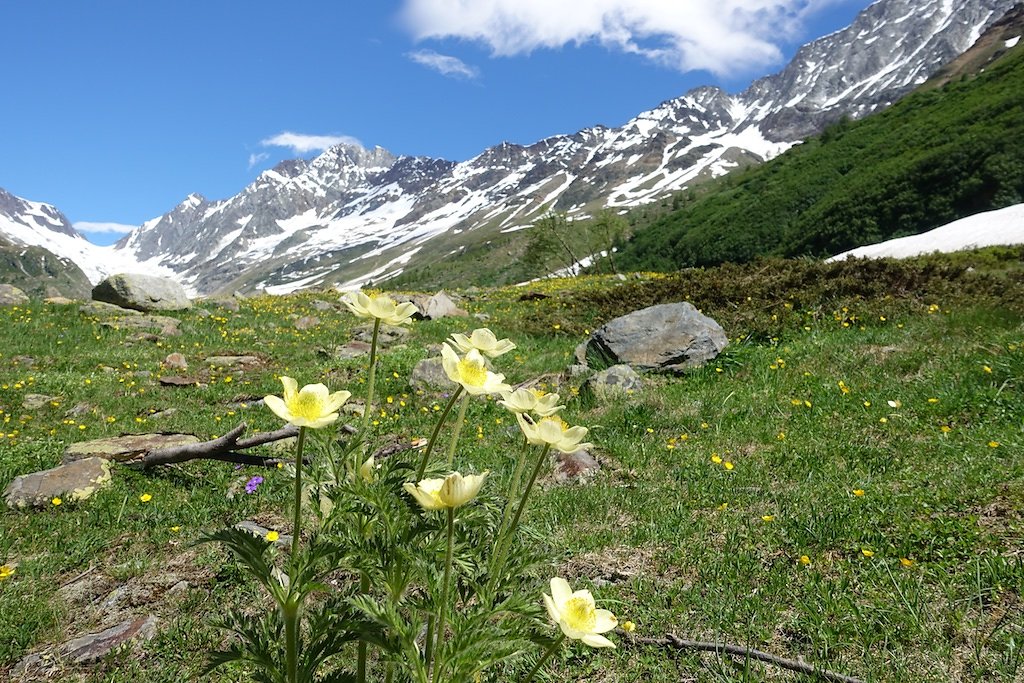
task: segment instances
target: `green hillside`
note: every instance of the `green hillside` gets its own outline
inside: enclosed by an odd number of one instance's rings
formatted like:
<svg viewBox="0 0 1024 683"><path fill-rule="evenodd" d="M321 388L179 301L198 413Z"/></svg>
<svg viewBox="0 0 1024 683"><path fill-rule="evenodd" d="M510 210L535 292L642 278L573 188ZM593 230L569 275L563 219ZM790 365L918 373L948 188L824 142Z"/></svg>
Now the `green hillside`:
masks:
<svg viewBox="0 0 1024 683"><path fill-rule="evenodd" d="M72 298L86 299L90 297L92 285L80 268L69 260L60 258L44 248L34 246L30 247L7 245L0 242L0 283L14 285L31 296L49 296L60 295Z"/></svg>
<svg viewBox="0 0 1024 683"><path fill-rule="evenodd" d="M858 122L844 121L768 163L724 179L718 190L701 195L637 233L624 247L618 258L620 269L674 270L682 267L746 261L758 256L823 256L891 238L919 233L962 217L1024 201L1024 79L1024 51L1018 46L977 76L966 76L939 89L913 93L887 110Z"/></svg>

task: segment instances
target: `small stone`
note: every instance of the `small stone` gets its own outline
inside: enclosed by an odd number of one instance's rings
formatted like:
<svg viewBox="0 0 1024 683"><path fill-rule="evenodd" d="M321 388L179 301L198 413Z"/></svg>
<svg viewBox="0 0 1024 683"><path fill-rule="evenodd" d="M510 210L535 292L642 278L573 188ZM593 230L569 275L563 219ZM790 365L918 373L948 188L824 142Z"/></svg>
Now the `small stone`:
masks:
<svg viewBox="0 0 1024 683"><path fill-rule="evenodd" d="M410 333L408 329L404 327L381 324L378 333L378 346L382 347L390 345L406 338ZM353 340L369 344L372 343L373 333L373 325L363 325L356 328L353 332Z"/></svg>
<svg viewBox="0 0 1024 683"><path fill-rule="evenodd" d="M200 380L196 378L185 377L181 376L163 376L158 380L161 385L168 386L175 386L179 387L186 386L201 386L202 384Z"/></svg>
<svg viewBox="0 0 1024 683"><path fill-rule="evenodd" d="M606 399L633 393L641 390L643 386L641 378L628 364L615 365L595 374L585 381L581 388L581 393L591 394L599 399Z"/></svg>
<svg viewBox="0 0 1024 683"><path fill-rule="evenodd" d="M151 615L122 623L98 633L85 635L63 644L58 650L60 656L78 664L96 661L102 658L114 648L128 642L136 640L149 640L155 635L158 622L157 616Z"/></svg>
<svg viewBox="0 0 1024 683"><path fill-rule="evenodd" d="M434 389L452 389L455 385L445 372L440 357L423 358L414 366L409 378L409 385L415 388Z"/></svg>
<svg viewBox="0 0 1024 683"><path fill-rule="evenodd" d="M55 305L72 305L80 302L76 301L59 295L45 298L44 303Z"/></svg>
<svg viewBox="0 0 1024 683"><path fill-rule="evenodd" d="M423 312L427 318L434 320L446 317L459 316L468 316L468 312L463 309L458 307L452 299L442 290L430 297Z"/></svg>
<svg viewBox="0 0 1024 683"><path fill-rule="evenodd" d="M97 301L92 301L84 304L79 307L79 312L84 315L103 318L123 316L141 315L141 312L134 310L125 308L109 303Z"/></svg>
<svg viewBox="0 0 1024 683"><path fill-rule="evenodd" d="M336 305L326 301L322 300L314 300L311 305L315 309L318 311L323 312L335 310L338 309Z"/></svg>
<svg viewBox="0 0 1024 683"><path fill-rule="evenodd" d="M28 410L36 410L58 401L58 397L39 394L27 394L23 396L22 407Z"/></svg>
<svg viewBox="0 0 1024 683"><path fill-rule="evenodd" d="M64 417L79 417L93 413L95 408L92 404L85 402L80 402L66 412Z"/></svg>
<svg viewBox="0 0 1024 683"><path fill-rule="evenodd" d="M295 328L300 331L306 331L316 327L320 324L320 319L315 316L304 316L297 319L294 324Z"/></svg>
<svg viewBox="0 0 1024 683"><path fill-rule="evenodd" d="M344 345L339 346L335 349L334 356L342 360L354 358L370 354L371 344L364 342L354 340Z"/></svg>
<svg viewBox="0 0 1024 683"><path fill-rule="evenodd" d="M9 507L14 508L22 508L30 506L42 507L50 504L55 497L70 501L84 500L111 481L109 461L98 457L89 457L54 468L16 477L4 491L4 496Z"/></svg>
<svg viewBox="0 0 1024 683"><path fill-rule="evenodd" d="M170 408L158 411L153 413L148 416L148 419L157 421L165 419L171 417L179 412L177 408Z"/></svg>
<svg viewBox="0 0 1024 683"><path fill-rule="evenodd" d="M36 364L36 361L33 357L25 355L19 355L17 356L13 356L10 360L12 365L18 365L30 369L34 368Z"/></svg>
<svg viewBox="0 0 1024 683"><path fill-rule="evenodd" d="M219 297L210 300L210 303L220 308L235 312L240 311L240 306L238 302L235 298L225 297Z"/></svg>
<svg viewBox="0 0 1024 683"><path fill-rule="evenodd" d="M482 322L488 322L491 318L490 314L479 312L472 314L474 318Z"/></svg>
<svg viewBox="0 0 1024 683"><path fill-rule="evenodd" d="M188 364L186 359L183 354L175 352L168 355L163 362L164 367L176 370L187 370Z"/></svg>
<svg viewBox="0 0 1024 683"><path fill-rule="evenodd" d="M262 362L259 357L252 355L240 355L234 356L224 355L222 356L212 356L208 357L204 360L204 364L220 368L225 368L243 366L251 366L258 365Z"/></svg>
<svg viewBox="0 0 1024 683"><path fill-rule="evenodd" d="M235 524L235 528L248 532L260 538L265 538L267 534L271 530L256 523L250 520L246 520ZM279 537L273 542L275 546L284 549L290 549L292 538L290 534L279 533Z"/></svg>

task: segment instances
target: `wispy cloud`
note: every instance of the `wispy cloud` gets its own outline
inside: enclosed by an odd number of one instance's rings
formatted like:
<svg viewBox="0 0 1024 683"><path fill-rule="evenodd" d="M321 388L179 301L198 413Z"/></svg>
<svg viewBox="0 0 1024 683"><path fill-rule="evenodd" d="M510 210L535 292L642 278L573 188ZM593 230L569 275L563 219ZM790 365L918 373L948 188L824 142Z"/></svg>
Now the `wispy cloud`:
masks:
<svg viewBox="0 0 1024 683"><path fill-rule="evenodd" d="M73 228L80 232L115 234L126 234L136 229L139 226L123 224L112 222L97 222L82 221L73 223Z"/></svg>
<svg viewBox="0 0 1024 683"><path fill-rule="evenodd" d="M322 151L338 144L348 144L362 146L361 142L356 138L345 135L310 135L286 131L260 141L261 146L268 146L290 148L295 154L304 154L316 151ZM249 160L252 161L252 155Z"/></svg>
<svg viewBox="0 0 1024 683"><path fill-rule="evenodd" d="M432 50L425 49L407 53L408 57L414 62L436 71L445 76L460 79L476 79L479 75L479 71L476 67L469 65L455 57L438 53Z"/></svg>
<svg viewBox="0 0 1024 683"><path fill-rule="evenodd" d="M250 153L248 161L248 168L251 169L255 166L259 164L269 158L269 153L263 152L258 153Z"/></svg>
<svg viewBox="0 0 1024 683"><path fill-rule="evenodd" d="M783 57L778 43L798 37L805 20L823 7L846 0L585 0L564 3L536 0L405 0L401 17L416 39L460 38L487 44L495 56L522 55L540 49L595 42L611 49L640 55L654 62L681 71L704 69L720 75L733 75L778 63Z"/></svg>

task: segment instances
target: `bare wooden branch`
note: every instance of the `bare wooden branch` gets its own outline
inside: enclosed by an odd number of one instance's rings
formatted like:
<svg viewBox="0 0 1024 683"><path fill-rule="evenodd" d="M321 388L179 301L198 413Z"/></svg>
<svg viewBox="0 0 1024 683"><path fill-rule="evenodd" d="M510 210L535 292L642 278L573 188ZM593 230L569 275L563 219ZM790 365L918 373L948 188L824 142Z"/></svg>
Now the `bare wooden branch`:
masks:
<svg viewBox="0 0 1024 683"><path fill-rule="evenodd" d="M860 679L836 673L799 661L784 658L761 651L732 644L717 642L709 642L685 640L669 632L664 638L642 637L628 637L629 641L641 644L672 648L682 650L692 650L714 652L720 654L728 654L761 661L776 666L800 673L815 676L831 683L865 683Z"/></svg>
<svg viewBox="0 0 1024 683"><path fill-rule="evenodd" d="M236 463L276 467L279 459L242 454L235 451L298 436L298 428L288 425L276 431L256 434L246 439L240 438L247 428L247 424L243 422L223 436L204 442L153 450L141 458L141 465L146 468L161 465L184 462L195 459L213 459Z"/></svg>

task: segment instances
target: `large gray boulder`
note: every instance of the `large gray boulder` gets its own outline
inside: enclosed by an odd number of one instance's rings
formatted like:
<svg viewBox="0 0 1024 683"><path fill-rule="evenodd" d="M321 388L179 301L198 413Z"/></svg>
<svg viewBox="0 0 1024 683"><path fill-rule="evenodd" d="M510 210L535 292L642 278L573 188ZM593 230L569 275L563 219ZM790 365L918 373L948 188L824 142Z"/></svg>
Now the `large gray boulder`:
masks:
<svg viewBox="0 0 1024 683"><path fill-rule="evenodd" d="M191 308L191 303L185 291L181 285L170 279L147 275L122 273L109 276L93 288L92 295L93 300L110 303L121 307L146 312L158 310L181 310Z"/></svg>
<svg viewBox="0 0 1024 683"><path fill-rule="evenodd" d="M728 338L719 324L701 313L687 301L653 306L616 318L595 331L588 340L577 347L576 356L581 363L595 367L606 367L619 364L627 364L637 369L670 372L681 372L689 368L698 367L715 358L727 346Z"/></svg>
<svg viewBox="0 0 1024 683"><path fill-rule="evenodd" d="M0 306L11 306L28 304L30 301L29 297L19 288L9 284L0 284Z"/></svg>

